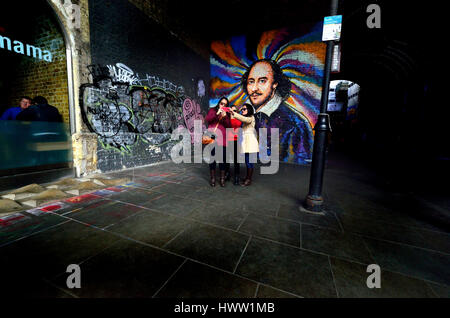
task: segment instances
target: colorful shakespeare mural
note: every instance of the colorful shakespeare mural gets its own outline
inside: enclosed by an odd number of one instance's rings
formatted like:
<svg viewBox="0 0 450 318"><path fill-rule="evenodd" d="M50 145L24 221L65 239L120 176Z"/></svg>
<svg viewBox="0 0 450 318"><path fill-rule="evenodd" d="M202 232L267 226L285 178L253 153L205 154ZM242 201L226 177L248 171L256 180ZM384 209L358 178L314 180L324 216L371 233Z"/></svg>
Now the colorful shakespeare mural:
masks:
<svg viewBox="0 0 450 318"><path fill-rule="evenodd" d="M302 164L307 164L311 161L313 145L313 128L319 114L326 45L321 41L322 31L322 22L314 25L306 25L299 27L267 31L259 34L236 36L229 39L212 42L210 62L211 66L210 107L214 107L222 96L228 97L230 103L239 107L244 103L252 104L255 110L256 128L268 128L268 143L260 141L260 147L268 148L267 152L270 156L270 128L279 128L280 146L279 150L280 161Z"/></svg>

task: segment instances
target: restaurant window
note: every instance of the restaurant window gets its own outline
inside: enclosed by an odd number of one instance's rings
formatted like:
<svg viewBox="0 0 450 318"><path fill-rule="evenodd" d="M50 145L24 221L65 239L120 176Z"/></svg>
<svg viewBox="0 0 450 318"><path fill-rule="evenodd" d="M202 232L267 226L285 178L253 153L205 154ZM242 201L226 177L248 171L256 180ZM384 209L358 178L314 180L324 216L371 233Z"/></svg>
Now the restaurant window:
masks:
<svg viewBox="0 0 450 318"><path fill-rule="evenodd" d="M70 128L68 78L65 38L55 13L46 0L36 0L25 3L21 1L9 1L7 9L0 9L0 69L0 141L1 145L0 158L0 176L11 175L35 171L40 171L65 167L70 168L72 164L72 155L70 137ZM53 107L38 107L45 104ZM27 103L36 104L31 106Z"/></svg>

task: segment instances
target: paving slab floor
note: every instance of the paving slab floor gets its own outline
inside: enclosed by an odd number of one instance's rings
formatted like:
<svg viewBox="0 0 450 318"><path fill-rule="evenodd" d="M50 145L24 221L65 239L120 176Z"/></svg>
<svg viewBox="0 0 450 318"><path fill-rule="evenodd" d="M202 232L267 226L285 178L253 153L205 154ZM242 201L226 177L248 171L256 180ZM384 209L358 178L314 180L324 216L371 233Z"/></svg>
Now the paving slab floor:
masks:
<svg viewBox="0 0 450 318"><path fill-rule="evenodd" d="M325 212L319 214L298 210L308 191L310 167L282 163L276 175L260 175L257 167L253 183L250 187L235 186L229 181L223 189L218 185L212 189L208 183L209 173L207 164L175 164L170 162L107 174L111 177L129 177L131 182L113 192L103 191L67 203L62 210L33 214L21 212L7 222L0 223L0 269L3 275L1 292L3 297L55 298L90 297L220 298L401 297L450 297L450 233L446 200L426 198L384 187L373 172L362 167L342 164L338 159L329 158L324 183ZM381 288L367 288L368 264L378 264L381 269ZM81 288L67 288L68 269L69 264L78 264L81 270Z"/></svg>

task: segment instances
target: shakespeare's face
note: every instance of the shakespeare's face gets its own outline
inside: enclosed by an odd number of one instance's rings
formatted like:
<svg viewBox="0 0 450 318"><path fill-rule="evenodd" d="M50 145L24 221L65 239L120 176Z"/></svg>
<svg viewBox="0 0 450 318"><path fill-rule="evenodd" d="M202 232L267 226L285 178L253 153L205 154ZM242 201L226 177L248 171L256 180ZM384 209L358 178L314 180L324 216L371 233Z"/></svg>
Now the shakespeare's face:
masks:
<svg viewBox="0 0 450 318"><path fill-rule="evenodd" d="M274 76L272 68L270 64L264 61L255 64L250 71L247 82L247 91L249 95L251 103L256 108L265 104L274 96L276 88L279 84L274 82Z"/></svg>

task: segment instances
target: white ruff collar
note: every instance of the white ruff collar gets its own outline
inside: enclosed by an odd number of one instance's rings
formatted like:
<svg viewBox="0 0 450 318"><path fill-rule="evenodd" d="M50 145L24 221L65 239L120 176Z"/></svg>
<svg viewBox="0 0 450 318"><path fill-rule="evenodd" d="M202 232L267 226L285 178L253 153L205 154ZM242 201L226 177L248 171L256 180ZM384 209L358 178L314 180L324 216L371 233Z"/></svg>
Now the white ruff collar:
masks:
<svg viewBox="0 0 450 318"><path fill-rule="evenodd" d="M259 111L265 113L269 118L273 112L277 109L282 102L282 100L283 100L281 96L275 93L274 97L265 104Z"/></svg>

